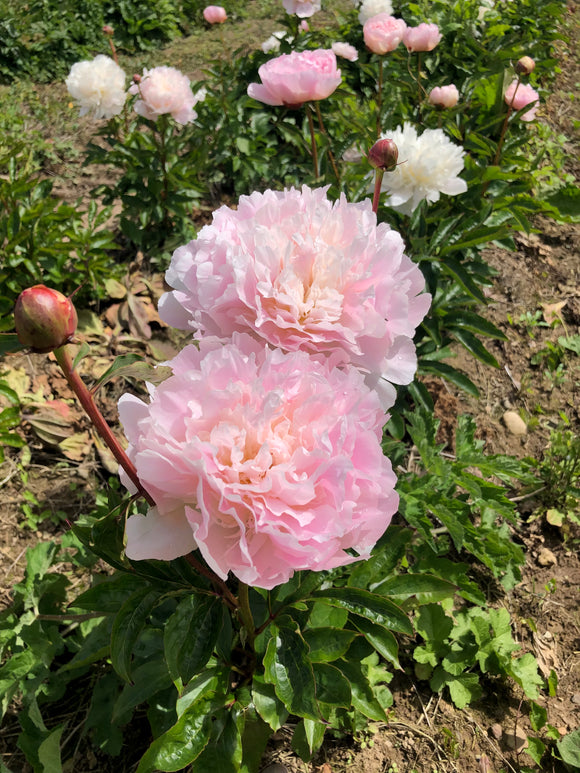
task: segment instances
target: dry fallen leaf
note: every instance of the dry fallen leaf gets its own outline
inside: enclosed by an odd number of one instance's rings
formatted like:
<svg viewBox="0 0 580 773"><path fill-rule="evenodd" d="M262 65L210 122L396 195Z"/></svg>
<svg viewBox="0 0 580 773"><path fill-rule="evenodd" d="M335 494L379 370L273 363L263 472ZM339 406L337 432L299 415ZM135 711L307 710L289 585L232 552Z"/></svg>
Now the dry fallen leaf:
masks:
<svg viewBox="0 0 580 773"><path fill-rule="evenodd" d="M85 431L80 433L76 433L59 443L59 445L65 457L73 461L82 461L87 456L91 449L92 441L88 431Z"/></svg>
<svg viewBox="0 0 580 773"><path fill-rule="evenodd" d="M541 304L543 311L543 317L545 322L550 325L556 320L562 322L562 318L560 313L562 309L566 306L567 301L566 300L550 304L546 303Z"/></svg>

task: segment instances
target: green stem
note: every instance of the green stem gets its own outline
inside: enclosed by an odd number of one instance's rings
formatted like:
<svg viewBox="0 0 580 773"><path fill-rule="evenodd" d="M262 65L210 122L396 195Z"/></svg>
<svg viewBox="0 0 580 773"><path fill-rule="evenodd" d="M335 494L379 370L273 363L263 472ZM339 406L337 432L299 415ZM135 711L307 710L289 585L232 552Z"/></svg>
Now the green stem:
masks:
<svg viewBox="0 0 580 773"><path fill-rule="evenodd" d="M381 124L382 102L383 78L383 57L380 55L379 62L378 89L377 92L377 114L376 133L378 139L381 133Z"/></svg>
<svg viewBox="0 0 580 773"><path fill-rule="evenodd" d="M75 369L74 369L68 346L67 345L54 350L55 357L65 376L70 387L77 397L82 406L100 435L111 451L116 460L126 473L139 492L151 506L155 506L155 502L148 492L144 489L140 481L135 467L112 432L95 403L93 397Z"/></svg>
<svg viewBox="0 0 580 773"><path fill-rule="evenodd" d="M308 121L310 132L311 137L312 153L313 162L314 174L315 179L318 179L319 175L318 160L318 152L317 150L315 134L311 108L309 104L305 104L305 109Z"/></svg>
<svg viewBox="0 0 580 773"><path fill-rule="evenodd" d="M521 81L521 76L518 76L516 88L509 104L508 109L503 122L499 140L493 160L491 164L492 166L496 166L499 162L500 156L506 133L509 119L513 109L513 103ZM482 189L481 196L483 197L485 194L489 185L489 179L484 184Z"/></svg>
<svg viewBox="0 0 580 773"><path fill-rule="evenodd" d="M328 156L330 160L338 184L340 184L340 174L336 163L335 158L330 147L330 139L327 133L324 125L320 108L319 103L315 102L315 107L320 130L323 135L327 138L329 144L328 151Z"/></svg>
<svg viewBox="0 0 580 773"><path fill-rule="evenodd" d="M249 586L240 582L238 590L239 611L239 615L247 633L249 643L253 647L256 634L254 622L249 600Z"/></svg>
<svg viewBox="0 0 580 773"><path fill-rule="evenodd" d="M379 201L381 189L381 185L383 178L384 174L384 170L377 168L376 171L374 192L372 209L375 214L379 213L378 212Z"/></svg>

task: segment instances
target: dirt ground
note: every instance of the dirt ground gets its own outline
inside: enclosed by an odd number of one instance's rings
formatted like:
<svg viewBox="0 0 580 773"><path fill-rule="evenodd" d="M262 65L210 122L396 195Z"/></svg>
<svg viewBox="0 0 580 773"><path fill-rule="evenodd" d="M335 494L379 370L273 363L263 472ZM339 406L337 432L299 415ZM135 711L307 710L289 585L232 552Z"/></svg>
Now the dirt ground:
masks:
<svg viewBox="0 0 580 773"><path fill-rule="evenodd" d="M486 259L498 271L485 315L506 333L508 341L489 344L501 367L495 371L459 351L453 364L466 371L482 393L477 401L440 382L429 381L441 427L440 434L452 452L456 417L463 412L473 415L488 452L543 459L552 429L562 424L563 414L576 432L580 432L580 357L569 351L559 372L533 360L561 335L580 333L580 226L538 219L535 233L518 235L516 253L494 247L486 251ZM388 724L371 723L369 731L354 739L330 738L312 763L304 765L290 749L291 728L283 728L273 739L264 758L264 771L300 773L518 773L533 762L517 740L531 731L522 692L492 679L483 682L483 697L462 712L414 678L411 666L390 684L395 699ZM93 490L115 469L75 403L54 361L44 355L16 355L0 363L0 376L21 394L25 403L23 428L32 452L27 481L12 456L0 468L0 607L9 606L11 585L23 577L26 549L40 539L52 539L66 529L66 523L93 504ZM550 525L538 511L538 500L523 498L518 504L522 520L517 536L527 555L522 582L511 592L493 603L506 605L517 625L514 638L537 658L545 677L553 669L559 678L556 698L544 700L549 720L563 735L578 727L580 696L579 530ZM136 265L131 288L139 299L152 335L135 345L119 328L121 298L115 308L81 319L84 333L99 354L86 359L86 367L96 376L111 356L133 350L160 361L172 356L175 344L166 340L154 307L161 290L161 277L155 278L152 291L142 283ZM580 113L569 96L580 80L580 72L574 52L578 37L578 5L569 3L572 42L560 46L561 71L543 115L557 133L573 137ZM0 731L1 757L12 770L28 771L14 745L17 723L13 714ZM121 386L112 385L102 392L101 403L106 417L115 422L115 407ZM46 517L27 521L22 508L24 491L32 492ZM74 772L132 770L87 758ZM525 422L526 434L515 434L505 425L505 411L513 411ZM568 171L577 176L580 170L579 142L570 141ZM63 175L55 191L75 199L80 189ZM561 770L552 761L546 771ZM129 332L139 321L128 319ZM58 448L53 441L69 440Z"/></svg>

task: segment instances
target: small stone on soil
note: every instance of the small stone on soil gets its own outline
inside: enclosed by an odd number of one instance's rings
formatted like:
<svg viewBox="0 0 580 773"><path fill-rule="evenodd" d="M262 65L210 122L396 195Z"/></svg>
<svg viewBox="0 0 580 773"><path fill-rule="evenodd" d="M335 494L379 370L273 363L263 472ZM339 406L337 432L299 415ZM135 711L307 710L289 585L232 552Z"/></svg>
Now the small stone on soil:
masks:
<svg viewBox="0 0 580 773"><path fill-rule="evenodd" d="M490 728L490 732L493 737L497 740L501 739L503 734L503 730L502 726L498 723L494 723Z"/></svg>
<svg viewBox="0 0 580 773"><path fill-rule="evenodd" d="M503 737L503 742L508 749L515 750L520 750L527 747L528 743L528 739L526 734L523 730L519 729L515 733L513 732L505 733Z"/></svg>
<svg viewBox="0 0 580 773"><path fill-rule="evenodd" d="M527 434L527 425L519 415L519 414L514 411L507 410L503 415L502 419L506 427L510 433L516 436L523 436Z"/></svg>
<svg viewBox="0 0 580 773"><path fill-rule="evenodd" d="M557 559L553 552L547 548L542 548L538 554L537 563L541 566L545 567L555 565L557 564Z"/></svg>

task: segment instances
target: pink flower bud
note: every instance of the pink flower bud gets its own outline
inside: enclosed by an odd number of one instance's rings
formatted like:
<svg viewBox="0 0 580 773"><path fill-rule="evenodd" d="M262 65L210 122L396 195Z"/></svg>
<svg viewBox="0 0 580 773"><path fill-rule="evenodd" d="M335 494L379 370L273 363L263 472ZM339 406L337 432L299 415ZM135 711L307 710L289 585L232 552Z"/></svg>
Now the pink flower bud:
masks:
<svg viewBox="0 0 580 773"><path fill-rule="evenodd" d="M226 21L227 17L227 14L224 8L220 6L210 5L205 8L203 12L203 16L206 22L210 24L222 23Z"/></svg>
<svg viewBox="0 0 580 773"><path fill-rule="evenodd" d="M539 94L530 86L514 80L508 87L504 95L504 99L507 105L518 111L522 109L528 105L532 105L531 109L521 115L521 119L526 122L534 120L537 109L537 104L539 100Z"/></svg>
<svg viewBox="0 0 580 773"><path fill-rule="evenodd" d="M392 139L380 139L370 149L367 157L370 164L373 168L385 171L394 171L396 167L398 158L398 147Z"/></svg>
<svg viewBox="0 0 580 773"><path fill-rule="evenodd" d="M437 25L433 24L422 23L415 27L407 27L403 37L403 42L409 52L424 52L433 50L441 40L442 36Z"/></svg>
<svg viewBox="0 0 580 773"><path fill-rule="evenodd" d="M379 13L366 21L363 27L363 34L365 43L369 50L376 54L382 55L395 50L403 38L406 28L406 24L404 20L396 18L386 13Z"/></svg>
<svg viewBox="0 0 580 773"><path fill-rule="evenodd" d="M299 27L299 29L303 32L308 32L310 29L308 22L304 19L300 22Z"/></svg>
<svg viewBox="0 0 580 773"><path fill-rule="evenodd" d="M76 330L77 324L77 313L71 300L58 291L42 285L36 285L23 291L17 299L14 312L15 326L20 343L31 348L34 352L47 353L64 345L70 341Z"/></svg>
<svg viewBox="0 0 580 773"><path fill-rule="evenodd" d="M449 108L453 107L457 104L459 97L459 92L454 84L450 84L445 86L433 88L429 95L428 102L433 105L442 108Z"/></svg>
<svg viewBox="0 0 580 773"><path fill-rule="evenodd" d="M132 76L132 79L135 84L139 84L141 82L142 78L142 77L140 74L136 73Z"/></svg>
<svg viewBox="0 0 580 773"><path fill-rule="evenodd" d="M102 32L107 36L112 36L114 33L114 29L112 26L108 25L104 25L102 28Z"/></svg>
<svg viewBox="0 0 580 773"><path fill-rule="evenodd" d="M515 70L517 74L522 75L529 75L535 68L535 62L532 58L528 56L524 56L518 60L515 66Z"/></svg>

